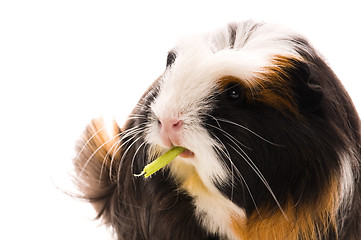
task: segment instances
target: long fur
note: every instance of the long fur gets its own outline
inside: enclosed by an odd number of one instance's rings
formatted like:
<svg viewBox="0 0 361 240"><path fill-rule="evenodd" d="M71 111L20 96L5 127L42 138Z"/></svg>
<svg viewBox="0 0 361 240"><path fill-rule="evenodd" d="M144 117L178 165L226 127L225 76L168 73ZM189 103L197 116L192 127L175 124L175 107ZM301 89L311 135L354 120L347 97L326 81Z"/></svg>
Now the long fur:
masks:
<svg viewBox="0 0 361 240"><path fill-rule="evenodd" d="M74 161L76 172L76 180L83 197L92 203L103 221L114 229L118 239L238 239L242 240L277 239L357 240L361 234L360 133L360 120L350 98L338 78L305 38L288 30L269 24L248 21L241 23L233 23L224 28L212 32L183 39L169 52L165 71L144 94L122 129L114 121L112 130L107 129L101 119L93 120L87 127L79 143L78 154ZM183 125L176 137L170 136L170 141L186 148L193 153L193 157L177 157L171 164L148 179L134 177L133 173L140 173L144 166L169 148L162 137L161 123L167 119L176 119Z"/></svg>

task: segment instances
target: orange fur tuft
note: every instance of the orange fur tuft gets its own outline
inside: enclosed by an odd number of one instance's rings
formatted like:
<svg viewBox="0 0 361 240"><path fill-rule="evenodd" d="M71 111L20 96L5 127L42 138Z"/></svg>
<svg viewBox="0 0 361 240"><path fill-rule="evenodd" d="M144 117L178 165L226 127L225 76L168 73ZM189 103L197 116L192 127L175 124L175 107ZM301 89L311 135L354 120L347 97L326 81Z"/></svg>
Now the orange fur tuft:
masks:
<svg viewBox="0 0 361 240"><path fill-rule="evenodd" d="M335 201L337 193L337 188L336 184L332 184L329 188L318 201L302 206L296 206L295 202L290 199L287 204L283 208L284 213L280 210L270 210L267 206L261 207L248 218L246 223L244 223L244 219L231 216L232 228L236 235L243 240L278 240L282 239L293 240L298 240L319 239L327 234L330 228L336 231L336 220L337 202Z"/></svg>
<svg viewBox="0 0 361 240"><path fill-rule="evenodd" d="M119 161L121 153L118 148L120 144L120 130L117 124L113 122L113 132L107 130L102 119L96 119L89 123L83 134L83 136L79 143L78 149L79 154L74 160L75 171L77 172L76 180L78 187L81 191L83 193L82 198L89 200L97 211L99 214L98 218L103 212L106 204L107 198L114 188L115 179L116 177L114 171L110 171L112 165L116 165L116 161Z"/></svg>

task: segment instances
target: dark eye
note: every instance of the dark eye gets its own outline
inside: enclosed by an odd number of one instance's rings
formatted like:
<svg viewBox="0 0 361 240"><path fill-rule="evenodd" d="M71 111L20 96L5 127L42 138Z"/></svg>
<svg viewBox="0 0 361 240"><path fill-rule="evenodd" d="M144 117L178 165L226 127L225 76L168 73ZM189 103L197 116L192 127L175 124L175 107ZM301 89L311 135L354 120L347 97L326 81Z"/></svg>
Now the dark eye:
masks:
<svg viewBox="0 0 361 240"><path fill-rule="evenodd" d="M168 54L167 58L167 62L166 66L168 67L172 65L175 61L176 57L176 53L172 51L171 50Z"/></svg>
<svg viewBox="0 0 361 240"><path fill-rule="evenodd" d="M242 91L241 87L237 84L236 83L232 83L228 85L226 89L226 93L229 100L234 102L238 101L242 99Z"/></svg>

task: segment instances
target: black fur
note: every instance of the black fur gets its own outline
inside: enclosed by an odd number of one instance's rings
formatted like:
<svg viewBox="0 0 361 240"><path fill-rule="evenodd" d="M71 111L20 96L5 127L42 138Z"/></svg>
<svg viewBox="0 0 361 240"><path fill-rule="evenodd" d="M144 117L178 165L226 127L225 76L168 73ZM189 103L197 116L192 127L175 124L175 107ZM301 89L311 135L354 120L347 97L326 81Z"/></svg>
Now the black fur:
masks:
<svg viewBox="0 0 361 240"><path fill-rule="evenodd" d="M176 53L174 51L170 51L168 54L167 59L166 66L169 67L175 62L176 58Z"/></svg>

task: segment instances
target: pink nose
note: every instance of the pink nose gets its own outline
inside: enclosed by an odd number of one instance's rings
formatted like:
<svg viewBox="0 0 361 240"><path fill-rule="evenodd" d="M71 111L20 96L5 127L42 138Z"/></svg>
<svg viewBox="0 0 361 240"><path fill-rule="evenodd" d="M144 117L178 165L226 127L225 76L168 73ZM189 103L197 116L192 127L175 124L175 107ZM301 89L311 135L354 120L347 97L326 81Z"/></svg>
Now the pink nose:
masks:
<svg viewBox="0 0 361 240"><path fill-rule="evenodd" d="M160 134L162 141L165 146L170 147L174 145L180 145L180 133L183 125L183 121L178 119L160 119L158 123L159 123L160 130Z"/></svg>
<svg viewBox="0 0 361 240"><path fill-rule="evenodd" d="M165 129L170 132L175 131L176 131L180 130L183 124L183 121L178 119L168 119L164 120L159 120L159 126L163 129Z"/></svg>

